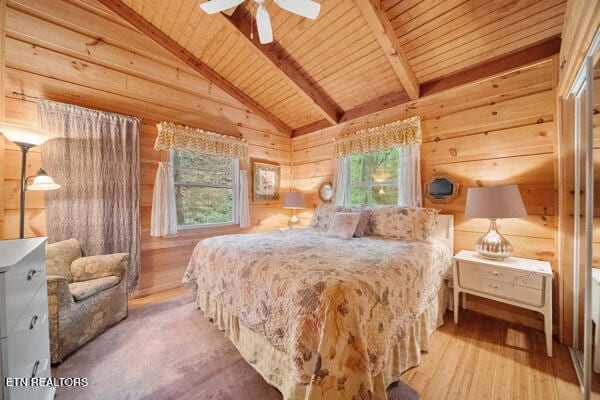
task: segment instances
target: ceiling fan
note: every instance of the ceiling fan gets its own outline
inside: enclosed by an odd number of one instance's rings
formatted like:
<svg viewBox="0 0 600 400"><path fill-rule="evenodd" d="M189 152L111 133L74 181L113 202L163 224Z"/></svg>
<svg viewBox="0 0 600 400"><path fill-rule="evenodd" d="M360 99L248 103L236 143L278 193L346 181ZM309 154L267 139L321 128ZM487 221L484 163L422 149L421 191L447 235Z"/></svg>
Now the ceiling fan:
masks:
<svg viewBox="0 0 600 400"><path fill-rule="evenodd" d="M320 4L310 0L273 0L278 6L285 10L313 20L316 19L320 11ZM264 0L254 0L258 5L256 13L256 22L260 44L267 44L273 42L273 37L271 23L269 15L263 4ZM204 3L200 4L200 8L208 14L214 14L237 6L246 0L211 0Z"/></svg>

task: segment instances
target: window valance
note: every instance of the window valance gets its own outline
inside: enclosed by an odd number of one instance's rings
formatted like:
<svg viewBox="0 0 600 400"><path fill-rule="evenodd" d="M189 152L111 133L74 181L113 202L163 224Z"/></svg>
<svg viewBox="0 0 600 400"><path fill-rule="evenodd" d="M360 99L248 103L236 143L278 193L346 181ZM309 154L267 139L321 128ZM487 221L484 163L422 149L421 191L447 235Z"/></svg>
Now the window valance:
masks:
<svg viewBox="0 0 600 400"><path fill-rule="evenodd" d="M193 128L168 122L161 122L157 124L158 134L154 146L155 150L163 150L167 151L172 150L188 152L194 152L209 155L223 156L247 161L249 157L248 152L248 145L245 139L228 136L197 128Z"/></svg>
<svg viewBox="0 0 600 400"><path fill-rule="evenodd" d="M387 150L394 147L411 144L421 144L421 125L419 116L415 116L402 120L375 127L363 129L355 132L335 139L334 151L333 158L339 158L352 155L363 154L371 152Z"/></svg>

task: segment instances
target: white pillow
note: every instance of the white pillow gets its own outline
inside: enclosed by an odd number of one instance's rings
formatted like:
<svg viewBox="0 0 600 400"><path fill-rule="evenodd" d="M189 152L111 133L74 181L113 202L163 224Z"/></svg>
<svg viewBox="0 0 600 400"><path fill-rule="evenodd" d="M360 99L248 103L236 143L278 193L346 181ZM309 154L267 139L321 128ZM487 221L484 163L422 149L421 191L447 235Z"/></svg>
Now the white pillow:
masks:
<svg viewBox="0 0 600 400"><path fill-rule="evenodd" d="M328 236L348 240L352 238L355 232L361 216L361 213L349 213L339 212L334 214L333 221L326 234Z"/></svg>

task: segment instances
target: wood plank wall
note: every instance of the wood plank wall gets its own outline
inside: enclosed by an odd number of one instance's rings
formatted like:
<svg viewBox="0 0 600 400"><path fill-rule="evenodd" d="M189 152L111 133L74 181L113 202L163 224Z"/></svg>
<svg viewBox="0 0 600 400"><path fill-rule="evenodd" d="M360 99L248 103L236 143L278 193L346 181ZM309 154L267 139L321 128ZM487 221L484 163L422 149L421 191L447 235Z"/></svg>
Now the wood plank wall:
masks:
<svg viewBox="0 0 600 400"><path fill-rule="evenodd" d="M290 166L290 139L247 110L237 102L93 0L7 0L6 77L4 84L7 122L37 126L36 99L14 95L13 92L144 118L141 133L141 170L142 268L140 296L178 286L195 244L204 237L241 231L237 226L183 231L173 237L157 239L149 236L153 184L158 160L168 160L168 153L153 151L157 121L166 120L244 137L248 140L251 158L282 165L282 192L289 188ZM0 208L0 222L6 220L0 238L9 239L18 237L19 164L20 154L17 147L6 141L6 149L0 152L0 167L4 162ZM281 201L271 202L251 202L252 231L269 230L286 225L289 214L281 208ZM46 233L43 193L27 192L26 236L42 236ZM28 175L33 174L41 165L40 149L34 148L29 154Z"/></svg>
<svg viewBox="0 0 600 400"><path fill-rule="evenodd" d="M555 141L553 71L558 68L552 58L541 62L409 103L394 115L386 113L368 120L359 126L327 128L321 131L292 139L293 183L295 189L306 192L311 208L320 202L316 191L322 182L333 180L334 161L331 157L334 137L368 126L374 126L415 115L422 117L423 138L421 171L423 180L434 173L447 172L460 181L461 193L453 203L440 205L425 201L425 206L441 208L444 213L452 213L455 217L455 251L474 248L475 241L488 227L488 220L467 218L464 214L466 189L471 186L518 183L528 214L526 218L501 221L501 230L513 244L517 256L551 261L556 274L555 243L556 179L555 174ZM541 321L536 314L474 298L469 302L469 308L541 328ZM554 274L554 316L559 312L557 291L559 276ZM310 208L301 214L302 222L307 223L312 213Z"/></svg>

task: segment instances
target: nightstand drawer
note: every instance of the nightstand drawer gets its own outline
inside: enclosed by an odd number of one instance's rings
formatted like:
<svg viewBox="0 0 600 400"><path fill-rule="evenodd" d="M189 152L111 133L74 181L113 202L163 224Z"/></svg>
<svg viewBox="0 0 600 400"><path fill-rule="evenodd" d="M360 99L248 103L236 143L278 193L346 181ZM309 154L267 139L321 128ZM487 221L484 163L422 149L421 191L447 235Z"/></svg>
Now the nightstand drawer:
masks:
<svg viewBox="0 0 600 400"><path fill-rule="evenodd" d="M460 283L462 287L483 293L492 295L498 297L535 306L539 306L543 305L542 292L541 290L515 285L509 283L482 278L471 275L464 275Z"/></svg>
<svg viewBox="0 0 600 400"><path fill-rule="evenodd" d="M477 279L488 279L494 281L506 283L517 286L521 286L532 289L541 290L543 286L543 276L534 272L505 268L499 268L494 266L461 261L459 271L459 280L462 286L467 286L461 281L466 277Z"/></svg>

